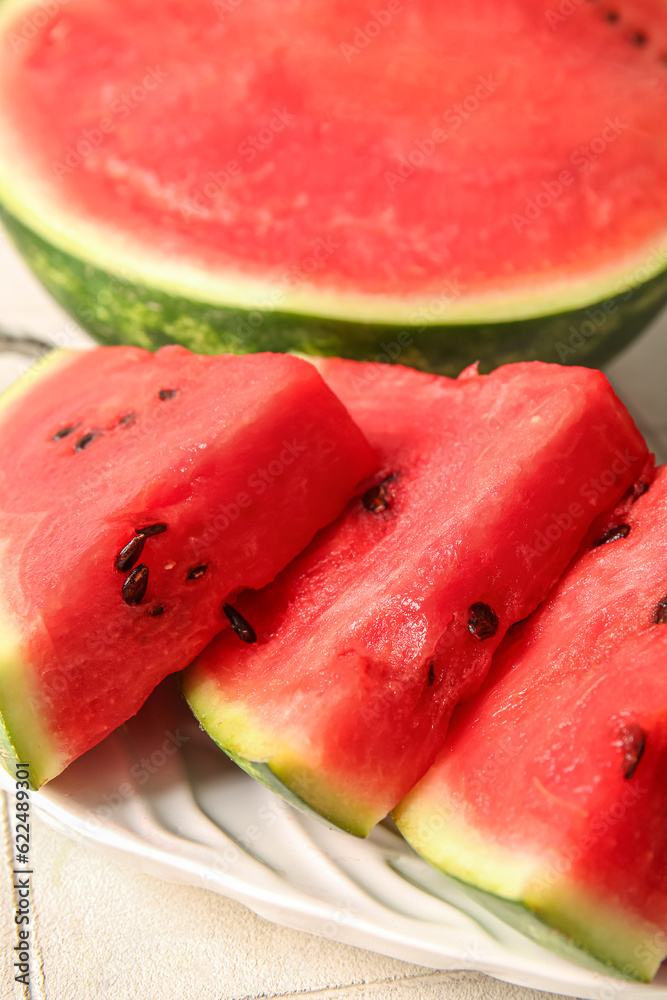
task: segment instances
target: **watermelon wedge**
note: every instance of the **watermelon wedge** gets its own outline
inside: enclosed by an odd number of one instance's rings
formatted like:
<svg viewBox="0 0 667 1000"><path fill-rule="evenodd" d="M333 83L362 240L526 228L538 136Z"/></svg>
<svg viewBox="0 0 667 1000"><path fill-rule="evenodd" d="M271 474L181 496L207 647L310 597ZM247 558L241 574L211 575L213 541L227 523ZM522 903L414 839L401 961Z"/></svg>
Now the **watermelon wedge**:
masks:
<svg viewBox="0 0 667 1000"><path fill-rule="evenodd" d="M644 442L601 372L533 363L506 366L485 377L470 369L454 380L395 367L321 358L316 365L380 454L380 469L372 485L265 590L240 595L234 605L257 633L258 643L247 647L231 632L220 634L185 674L184 692L199 721L220 746L257 778L351 832L365 836L427 770L443 740L454 704L473 694L487 672L492 654L509 626L533 610L567 566L594 516L615 502L638 479L652 474Z"/></svg>
<svg viewBox="0 0 667 1000"><path fill-rule="evenodd" d="M136 712L162 677L185 666L229 620L222 607L240 588L264 586L339 512L361 478L375 467L375 458L359 429L311 365L286 355L198 357L175 345L153 354L136 348L101 348L91 352L56 352L27 373L2 399L0 415L0 540L3 569L0 597L0 731L3 763L9 768L14 758L29 763L33 785L38 786Z"/></svg>
<svg viewBox="0 0 667 1000"><path fill-rule="evenodd" d="M430 771L393 813L405 838L432 864L481 888L521 902L587 949L628 976L649 981L667 954L667 786L667 466L661 466L650 489L577 560L536 614L505 640L481 693L455 714L445 747Z"/></svg>
<svg viewBox="0 0 667 1000"><path fill-rule="evenodd" d="M277 8L276 0L104 0L3 0L0 16L0 196L7 225L27 259L57 299L98 339L147 347L178 341L199 352L293 350L399 362L453 375L478 358L487 366L527 358L595 365L623 344L655 314L667 296L667 63L667 7L662 0L626 0L615 19L601 3L569 4L567 16L550 0L479 0L464 5L418 0L362 8L352 0L299 0Z"/></svg>

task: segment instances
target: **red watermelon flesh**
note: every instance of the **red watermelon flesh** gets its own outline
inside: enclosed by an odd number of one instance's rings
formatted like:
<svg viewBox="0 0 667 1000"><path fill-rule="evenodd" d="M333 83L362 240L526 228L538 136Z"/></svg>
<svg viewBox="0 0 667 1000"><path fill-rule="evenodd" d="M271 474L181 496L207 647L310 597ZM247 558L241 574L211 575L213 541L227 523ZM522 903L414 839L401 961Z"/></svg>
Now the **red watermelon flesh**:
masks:
<svg viewBox="0 0 667 1000"><path fill-rule="evenodd" d="M199 357L177 346L153 354L139 349L118 347L86 352L59 352L29 373L5 399L0 416L0 534L3 556L3 579L0 594L0 707L6 753L31 762L33 783L40 784L134 713L164 675L184 667L228 621L221 604L243 588L265 586L310 540L316 531L337 515L359 481L375 467L375 456L351 417L310 364L286 355ZM131 541L134 555L116 560Z"/></svg>
<svg viewBox="0 0 667 1000"><path fill-rule="evenodd" d="M650 979L667 953L667 697L667 466L661 466L649 491L611 528L570 569L538 612L505 641L481 693L456 713L445 747L430 771L394 812L404 836L434 865L490 891L522 901L595 954L636 978Z"/></svg>
<svg viewBox="0 0 667 1000"><path fill-rule="evenodd" d="M23 168L12 175L13 199L31 205L54 232L67 221L68 244L104 263L124 263L151 285L153 278L200 298L207 293L240 306L384 322L436 323L440 315L466 322L535 316L602 299L639 266L647 274L665 266L655 259L667 222L665 110L667 22L663 0L624 0L615 24L600 3L584 3L561 15L551 0L476 0L444 8L440 0L418 0L372 11L351 0L298 0L282 5L277 18L275 0L167 0L157 5L151 0L69 0L39 30L25 31L26 5L8 3L4 23L7 41L2 73L3 129L11 155Z"/></svg>
<svg viewBox="0 0 667 1000"><path fill-rule="evenodd" d="M506 366L484 377L469 369L457 381L396 367L323 359L314 363L379 451L381 467L372 490L351 501L341 519L318 535L309 548L264 591L239 595L236 606L258 634L258 644L244 647L232 633L221 634L186 673L185 692L196 716L218 743L254 774L293 793L331 821L358 834L366 834L425 772L442 743L453 706L476 690L487 671L492 654L508 627L535 608L564 570L596 514L613 504L646 471L647 448L601 372L532 363Z"/></svg>

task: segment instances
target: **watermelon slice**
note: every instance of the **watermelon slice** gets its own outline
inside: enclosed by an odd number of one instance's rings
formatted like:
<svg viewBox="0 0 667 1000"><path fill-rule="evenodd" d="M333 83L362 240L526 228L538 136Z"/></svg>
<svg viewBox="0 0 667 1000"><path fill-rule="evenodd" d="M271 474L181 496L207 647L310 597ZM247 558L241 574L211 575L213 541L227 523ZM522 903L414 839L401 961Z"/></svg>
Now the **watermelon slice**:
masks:
<svg viewBox="0 0 667 1000"><path fill-rule="evenodd" d="M372 486L264 591L240 595L235 605L258 635L258 644L245 647L233 633L220 634L186 674L184 691L197 717L213 738L255 777L299 800L342 828L364 836L424 774L442 743L453 706L476 690L506 629L534 609L566 567L594 516L652 470L643 440L601 372L531 363L506 366L484 377L469 369L457 381L391 366L322 359L317 366L380 453L381 468Z"/></svg>
<svg viewBox="0 0 667 1000"><path fill-rule="evenodd" d="M375 467L375 458L359 429L311 365L285 355L198 357L175 345L153 354L134 348L101 348L92 352L57 352L33 369L4 397L0 417L0 536L3 570L0 592L0 732L6 766L16 757L30 763L32 783L39 785L133 714L165 674L183 668L229 620L221 605L243 587L262 587L340 511L359 480Z"/></svg>
<svg viewBox="0 0 667 1000"><path fill-rule="evenodd" d="M410 843L432 864L484 889L525 904L585 948L631 977L649 980L667 954L667 785L667 466L661 466L650 489L575 562L540 610L505 641L482 692L455 714L445 748L429 772L393 813Z"/></svg>
<svg viewBox="0 0 667 1000"><path fill-rule="evenodd" d="M276 0L109 0L3 1L0 17L0 199L16 242L50 290L98 339L152 346L177 340L200 352L288 349L389 360L453 374L477 358L490 365L529 357L596 364L645 324L667 297L667 133L667 7L662 0L625 0L615 20L601 3L567 4L567 16L550 0L477 0L471 5L419 0L363 8L351 0L296 0L276 10Z"/></svg>

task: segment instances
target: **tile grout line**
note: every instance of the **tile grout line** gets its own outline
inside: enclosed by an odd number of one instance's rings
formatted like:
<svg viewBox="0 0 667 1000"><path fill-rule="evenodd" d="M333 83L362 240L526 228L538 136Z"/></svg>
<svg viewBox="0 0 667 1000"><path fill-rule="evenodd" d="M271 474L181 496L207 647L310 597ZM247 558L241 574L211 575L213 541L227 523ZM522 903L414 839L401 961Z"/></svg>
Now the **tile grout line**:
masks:
<svg viewBox="0 0 667 1000"><path fill-rule="evenodd" d="M339 986L326 987L313 990L306 989L277 994L248 994L233 998L233 1000L302 1000L313 997L317 1000L333 1000L346 995L353 995L354 991L375 991L381 988L391 991L401 989L414 989L419 986L437 985L448 982L465 980L476 981L484 974L478 972L462 970L434 970L402 977L346 984Z"/></svg>

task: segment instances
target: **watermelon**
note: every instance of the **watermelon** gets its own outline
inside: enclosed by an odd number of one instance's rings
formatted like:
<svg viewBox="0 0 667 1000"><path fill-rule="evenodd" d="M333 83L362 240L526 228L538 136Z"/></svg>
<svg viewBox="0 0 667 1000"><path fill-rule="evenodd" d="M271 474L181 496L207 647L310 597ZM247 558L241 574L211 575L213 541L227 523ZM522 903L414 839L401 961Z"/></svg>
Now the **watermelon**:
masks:
<svg viewBox="0 0 667 1000"><path fill-rule="evenodd" d="M491 892L522 903L585 948L629 976L648 981L667 954L667 791L664 778L667 762L667 466L661 466L648 492L594 541L569 570L538 612L506 639L481 694L456 712L445 746L433 767L393 813L401 830L413 846L433 865Z"/></svg>
<svg viewBox="0 0 667 1000"><path fill-rule="evenodd" d="M550 0L486 0L444 5L438 0L385 0L371 11L350 0L298 0L278 7L276 0L104 0L3 0L0 16L0 196L6 224L24 255L51 292L97 339L149 347L177 341L201 353L291 350L396 362L453 375L478 358L486 366L527 358L597 365L641 329L667 299L667 64L667 7L662 0L627 0L615 18L599 3L567 4L566 15Z"/></svg>
<svg viewBox="0 0 667 1000"><path fill-rule="evenodd" d="M233 597L240 588L265 586L310 540L316 531L338 514L359 481L375 467L375 455L344 408L311 365L286 355L198 357L175 345L155 354L132 347L100 348L91 352L56 352L34 368L3 397L0 415L0 540L3 568L0 590L0 749L8 769L15 758L30 763L32 783L38 786L136 712L155 685L170 672L183 668L233 617Z"/></svg>
<svg viewBox="0 0 667 1000"><path fill-rule="evenodd" d="M485 377L470 368L456 380L393 366L321 358L317 366L379 453L380 468L371 485L267 589L240 595L234 605L258 636L257 645L244 645L233 632L220 634L185 673L184 692L197 718L217 743L254 776L346 830L364 836L407 792L429 767L442 743L454 704L474 693L486 673L493 653L509 626L532 611L565 569L593 518L653 469L643 440L601 372L532 362L506 366Z"/></svg>

